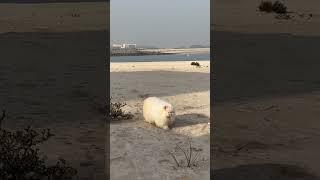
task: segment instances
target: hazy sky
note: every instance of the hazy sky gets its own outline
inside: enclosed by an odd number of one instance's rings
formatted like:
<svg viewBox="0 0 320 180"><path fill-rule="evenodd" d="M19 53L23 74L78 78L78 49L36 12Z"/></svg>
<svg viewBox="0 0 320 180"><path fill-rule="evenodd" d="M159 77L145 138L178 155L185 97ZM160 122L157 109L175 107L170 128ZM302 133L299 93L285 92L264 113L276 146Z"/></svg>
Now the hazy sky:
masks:
<svg viewBox="0 0 320 180"><path fill-rule="evenodd" d="M110 12L111 20L111 43L135 43L138 45L149 45L161 47L170 47L189 46L194 44L209 45L210 39L209 33L210 23L210 0L111 0Z"/></svg>

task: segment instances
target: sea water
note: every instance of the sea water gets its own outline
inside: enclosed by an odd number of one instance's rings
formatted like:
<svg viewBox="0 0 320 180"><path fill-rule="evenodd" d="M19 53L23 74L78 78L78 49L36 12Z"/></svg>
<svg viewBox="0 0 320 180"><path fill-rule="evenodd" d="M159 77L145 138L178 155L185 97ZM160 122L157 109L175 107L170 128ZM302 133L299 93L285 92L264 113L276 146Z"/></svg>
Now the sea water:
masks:
<svg viewBox="0 0 320 180"><path fill-rule="evenodd" d="M210 53L197 53L195 54L179 54L159 55L154 55L134 56L115 56L111 57L111 62L150 62L169 61L199 61L210 60Z"/></svg>

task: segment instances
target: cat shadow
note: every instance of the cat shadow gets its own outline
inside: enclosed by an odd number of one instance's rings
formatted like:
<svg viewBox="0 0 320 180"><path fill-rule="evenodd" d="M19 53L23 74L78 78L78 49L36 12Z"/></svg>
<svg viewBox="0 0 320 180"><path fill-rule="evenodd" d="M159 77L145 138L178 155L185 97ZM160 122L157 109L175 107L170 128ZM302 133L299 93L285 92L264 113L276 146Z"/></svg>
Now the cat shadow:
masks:
<svg viewBox="0 0 320 180"><path fill-rule="evenodd" d="M201 114L193 113L189 113L191 114L187 114L177 115L175 121L173 125L173 127L183 127L190 126L198 124L206 123L210 122L210 120L208 116Z"/></svg>
<svg viewBox="0 0 320 180"><path fill-rule="evenodd" d="M240 165L235 167L219 169L215 170L211 170L211 175L213 179L218 180L259 180L272 180L276 179L281 180L319 180L319 177L312 174L306 169L297 166L282 164L248 164L246 165Z"/></svg>

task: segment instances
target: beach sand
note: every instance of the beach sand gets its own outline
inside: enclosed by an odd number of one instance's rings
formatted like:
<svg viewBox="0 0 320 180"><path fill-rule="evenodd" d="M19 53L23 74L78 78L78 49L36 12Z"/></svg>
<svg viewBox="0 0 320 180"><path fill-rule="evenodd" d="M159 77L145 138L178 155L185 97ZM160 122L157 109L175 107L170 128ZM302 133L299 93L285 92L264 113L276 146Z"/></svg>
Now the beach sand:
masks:
<svg viewBox="0 0 320 180"><path fill-rule="evenodd" d="M200 61L202 67L198 68L190 65L191 62L182 61L180 62L157 62L111 63L111 94L113 101L126 102L125 111L133 113L135 117L131 120L127 120L116 122L112 122L110 128L110 136L111 150L110 154L111 168L111 179L209 179L209 157L210 145L209 123L210 111L209 107L210 101L210 86L209 79L210 65L209 61ZM176 108L177 120L175 125L171 130L166 131L144 122L142 115L142 103L146 96L157 96L171 103ZM191 138L192 146L198 149L200 154L197 166L192 168L180 167L176 167L175 163L168 151L175 152L178 159L184 159L183 153L178 151L175 143L180 143L181 148L188 148L188 138Z"/></svg>
<svg viewBox="0 0 320 180"><path fill-rule="evenodd" d="M319 1L314 0L302 1L296 0L284 1L289 10L314 15L311 19L296 17L292 20L278 20L274 18L275 14L266 14L256 11L261 0L246 0L242 1L226 0L219 0L211 3L212 7L211 22L211 35L214 48L212 52L214 56L213 75L215 80L212 84L214 103L210 105L214 110L213 121L211 125L213 137L211 146L213 150L211 169L215 179L231 180L280 179L319 179L320 175L318 152L320 148L319 142L320 138L319 132L320 126L318 119L320 111L319 107L320 79L320 69L318 48L320 40L320 26Z"/></svg>
<svg viewBox="0 0 320 180"><path fill-rule="evenodd" d="M79 3L41 3L35 4L31 3L25 4L17 3L19 4L11 3L1 3L0 10L0 33L9 32L67 32L88 31L103 30L108 28L109 20L106 16L109 14L106 2L83 2Z"/></svg>
<svg viewBox="0 0 320 180"><path fill-rule="evenodd" d="M258 7L261 1L262 0L245 0L241 1L231 0L216 0L210 4L211 6L211 30L220 31L230 32L262 34L269 33L282 34L282 33L286 34L312 36L319 36L320 28L320 14L319 12L320 2L316 0L306 0L308 1L292 0L284 1L288 11L291 11L306 14L303 18L293 14L291 14L296 16L290 20L283 20L275 19L275 14L271 13L269 14L263 13L258 11ZM307 18L310 13L313 15L311 19ZM217 37L213 35L213 38Z"/></svg>
<svg viewBox="0 0 320 180"><path fill-rule="evenodd" d="M0 80L0 102L1 108L6 108L7 116L3 123L3 128L16 129L26 128L29 124L35 128L50 128L54 136L40 147L42 153L47 156L49 165L55 164L59 158L63 158L73 167L77 169L79 179L99 179L104 180L105 162L105 141L107 133L104 127L105 119L99 109L105 101L106 89L105 90L106 74L105 63L107 46L109 45L107 37L108 32L107 3L95 3L19 4L0 4L0 47L1 51ZM72 14L79 14L81 17L72 17Z"/></svg>

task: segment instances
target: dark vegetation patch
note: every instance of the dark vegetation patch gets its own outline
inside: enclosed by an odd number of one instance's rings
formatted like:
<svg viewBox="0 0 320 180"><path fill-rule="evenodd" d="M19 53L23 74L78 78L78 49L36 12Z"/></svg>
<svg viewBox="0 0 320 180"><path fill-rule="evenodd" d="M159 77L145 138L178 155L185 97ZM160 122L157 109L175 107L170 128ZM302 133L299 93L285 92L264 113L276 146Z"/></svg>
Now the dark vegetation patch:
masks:
<svg viewBox="0 0 320 180"><path fill-rule="evenodd" d="M191 65L195 66L200 67L200 63L196 62L191 62Z"/></svg>
<svg viewBox="0 0 320 180"><path fill-rule="evenodd" d="M201 151L202 151L202 149L196 148L191 145L191 141L189 139L188 144L188 148L183 148L177 144L176 145L176 149L180 150L184 155L184 159L178 160L177 156L174 154L178 151L172 152L169 151L169 153L174 161L177 167L185 167L192 168L193 166L197 166L198 159Z"/></svg>
<svg viewBox="0 0 320 180"><path fill-rule="evenodd" d="M71 179L76 176L77 170L68 165L64 159L59 159L55 165L48 165L45 161L45 157L40 154L40 145L54 136L49 129L36 130L30 127L25 128L24 130L8 130L4 129L0 126L0 180L39 180L43 179L58 180L67 180ZM0 125L6 117L6 113L4 110L0 119Z"/></svg>
<svg viewBox="0 0 320 180"><path fill-rule="evenodd" d="M278 19L282 19L287 20L292 19L297 16L301 18L305 18L309 19L312 18L313 15L311 13L307 15L303 13L293 12L289 12L287 7L284 3L277 0L276 2L262 0L258 7L259 11L262 12L270 13L274 13L276 14L275 18Z"/></svg>
<svg viewBox="0 0 320 180"><path fill-rule="evenodd" d="M124 120L132 119L133 118L133 114L129 112L125 112L123 109L124 106L126 106L126 103L122 102L112 102L110 97L110 115L111 121L115 121Z"/></svg>

